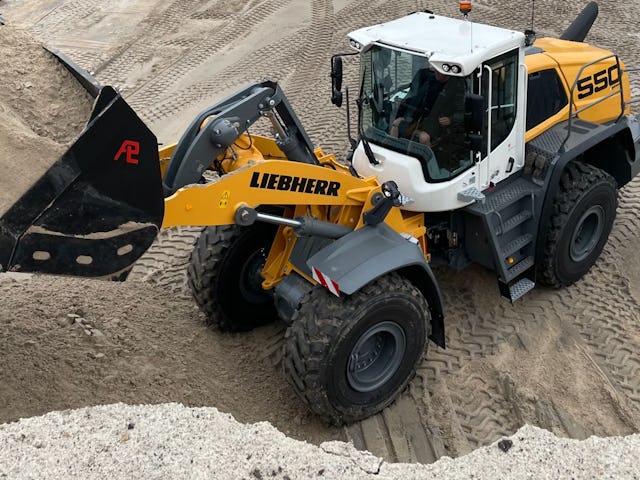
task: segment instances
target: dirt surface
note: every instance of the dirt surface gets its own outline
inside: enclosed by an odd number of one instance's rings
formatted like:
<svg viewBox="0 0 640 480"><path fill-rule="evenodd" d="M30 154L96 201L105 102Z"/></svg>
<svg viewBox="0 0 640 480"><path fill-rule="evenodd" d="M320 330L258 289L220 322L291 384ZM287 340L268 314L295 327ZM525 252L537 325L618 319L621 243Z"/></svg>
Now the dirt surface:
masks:
<svg viewBox="0 0 640 480"><path fill-rule="evenodd" d="M261 360L254 346L261 340L262 333L243 335L221 335L206 328L197 307L189 300L174 297L155 286L134 281L121 283L91 280L73 280L41 276L16 275L8 278L0 275L0 295L3 307L0 317L0 359L0 422L11 421L21 417L38 415L47 411L116 402L135 404L174 401L194 406L214 405L244 422L268 420L284 432L299 437L305 436L305 424L311 425L310 440L317 442L333 438L341 432L324 428L291 393L283 375Z"/></svg>
<svg viewBox="0 0 640 480"><path fill-rule="evenodd" d="M390 461L430 462L443 455L458 456L516 431L523 424L530 423L571 438L629 434L640 430L640 265L635 258L640 247L640 182L636 179L621 192L618 216L602 258L585 278L572 287L557 291L539 288L512 306L500 299L494 274L476 266L462 273L436 270L445 298L448 350L431 345L413 383L397 402L377 416L343 429L328 428L308 413L286 384L279 366L283 325L268 326L245 335L223 335L206 329L185 287L185 265L198 229L165 230L124 284L42 277L0 283L0 383L0 422L57 409L121 401L126 403L180 401L192 406L214 406L244 421L268 420L287 434L314 442L343 438ZM346 152L345 110L332 107L329 100L329 58L332 53L346 50L346 32L426 7L454 17L458 2L332 0L287 0L239 2L166 0L162 1L3 0L0 9L5 18L72 56L106 83L119 85L128 100L164 142L175 140L196 111L252 81L268 78L279 80L314 142L329 151ZM618 52L629 66L640 66L637 27L640 5L603 0L599 2L601 14L587 40ZM530 26L530 10L503 0L474 2L474 19L520 30ZM536 29L543 34L559 35L581 9L582 3L536 2ZM348 83L355 89L355 64L346 65ZM11 159L2 161L5 171L15 166Z"/></svg>
<svg viewBox="0 0 640 480"><path fill-rule="evenodd" d="M10 25L0 26L0 79L0 119L0 155L4 166L12 166L0 179L0 215L65 151L67 145L78 136L87 120L92 103L91 99L73 77L28 33Z"/></svg>

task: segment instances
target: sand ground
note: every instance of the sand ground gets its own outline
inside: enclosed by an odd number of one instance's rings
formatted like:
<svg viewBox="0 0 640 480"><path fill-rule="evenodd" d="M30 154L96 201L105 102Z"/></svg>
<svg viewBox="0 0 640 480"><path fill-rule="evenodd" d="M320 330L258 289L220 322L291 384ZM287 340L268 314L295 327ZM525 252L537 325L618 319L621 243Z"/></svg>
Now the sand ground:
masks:
<svg viewBox="0 0 640 480"><path fill-rule="evenodd" d="M116 402L137 403L181 402L190 406L214 406L244 422L268 421L286 434L315 443L334 439L347 440L390 461L429 463L444 455L457 456L511 434L527 422L570 438L632 434L640 430L640 264L638 260L640 183L637 179L622 190L617 221L601 259L582 281L561 291L538 289L513 306L500 299L493 274L477 266L463 273L435 271L444 293L447 318L447 351L431 345L413 383L398 401L379 415L343 429L328 427L306 411L286 383L279 366L283 325L271 325L243 335L224 335L207 329L185 286L185 266L198 229L166 229L124 284L35 276L0 278L0 423L53 410ZM240 2L171 0L108 1L0 0L0 11L8 23L69 54L104 83L116 85L164 143L175 141L194 113L248 83L266 78L279 80L315 144L342 157L346 149L345 111L329 104L329 55L346 49L346 32L427 7L441 14L456 15L456 1L281 0ZM631 66L639 66L637 23L640 5L602 0L600 16L587 40L615 51ZM530 27L530 11L505 0L474 1L474 19L519 30ZM542 34L559 35L583 6L579 3L536 1L536 29ZM36 135L33 145L54 140L60 146L66 139L28 125L22 136ZM20 171L15 155L2 155L4 172ZM348 79L355 90L355 64L346 65ZM12 119L15 112L1 102L0 115Z"/></svg>

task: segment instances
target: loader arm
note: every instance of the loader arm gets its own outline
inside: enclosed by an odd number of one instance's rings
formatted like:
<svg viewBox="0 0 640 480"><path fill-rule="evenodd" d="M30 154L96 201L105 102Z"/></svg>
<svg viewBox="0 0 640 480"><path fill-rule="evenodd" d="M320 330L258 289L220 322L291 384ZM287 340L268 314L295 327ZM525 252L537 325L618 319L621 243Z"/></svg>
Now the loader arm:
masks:
<svg viewBox="0 0 640 480"><path fill-rule="evenodd" d="M199 182L203 173L215 159L233 145L240 136L261 117L269 118L275 131L277 145L289 160L309 164L317 164L312 143L280 87L274 82L267 81L251 85L201 112L191 123L179 141L169 162L163 180L165 196L173 195L179 188Z"/></svg>
<svg viewBox="0 0 640 480"><path fill-rule="evenodd" d="M165 200L165 214L162 227L185 226L207 226L231 224L235 223L235 211L242 206L275 205L310 205L361 206L369 193L378 183L352 176L341 170L305 163L282 160L262 160L226 174L217 181L202 185L195 185L180 189Z"/></svg>

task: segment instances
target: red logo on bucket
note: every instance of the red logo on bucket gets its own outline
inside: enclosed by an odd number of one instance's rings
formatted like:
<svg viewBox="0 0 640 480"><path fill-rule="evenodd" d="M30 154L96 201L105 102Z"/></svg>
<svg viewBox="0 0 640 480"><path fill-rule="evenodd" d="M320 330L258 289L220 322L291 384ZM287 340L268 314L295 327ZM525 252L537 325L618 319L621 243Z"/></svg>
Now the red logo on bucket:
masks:
<svg viewBox="0 0 640 480"><path fill-rule="evenodd" d="M114 157L114 161L119 161L124 154L126 163L137 165L139 161L136 157L140 152L140 143L136 141L130 140L125 140L122 144L117 152Z"/></svg>

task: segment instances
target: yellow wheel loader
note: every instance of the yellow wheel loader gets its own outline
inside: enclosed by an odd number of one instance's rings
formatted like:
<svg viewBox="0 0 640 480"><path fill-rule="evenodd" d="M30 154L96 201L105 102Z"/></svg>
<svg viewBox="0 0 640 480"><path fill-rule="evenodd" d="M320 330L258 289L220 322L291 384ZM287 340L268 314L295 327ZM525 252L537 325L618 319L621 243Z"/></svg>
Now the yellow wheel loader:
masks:
<svg viewBox="0 0 640 480"><path fill-rule="evenodd" d="M495 270L500 293L513 302L539 283L555 287L571 284L587 273L602 251L615 217L618 190L640 170L640 124L630 113L629 72L616 54L582 43L598 12L591 2L560 39L542 38L469 21L470 2L461 2L461 20L421 12L350 33L352 53L335 55L332 60L333 103L342 104L342 59L346 54L360 56L357 133L346 165L314 146L279 86L272 82L254 83L202 112L192 121L178 143L158 150L156 139L114 89L102 86L67 59L62 60L97 98L87 128L67 153L0 219L0 263L3 270L120 278L151 244L160 228L182 225L205 227L192 253L187 277L193 295L211 325L227 331L244 331L278 318L286 323L283 368L297 394L315 412L335 424L360 420L387 407L409 383L425 353L427 339L445 348L442 298L430 265L446 265L459 270L475 262ZM272 124L273 138L251 134L248 129L263 116Z"/></svg>

